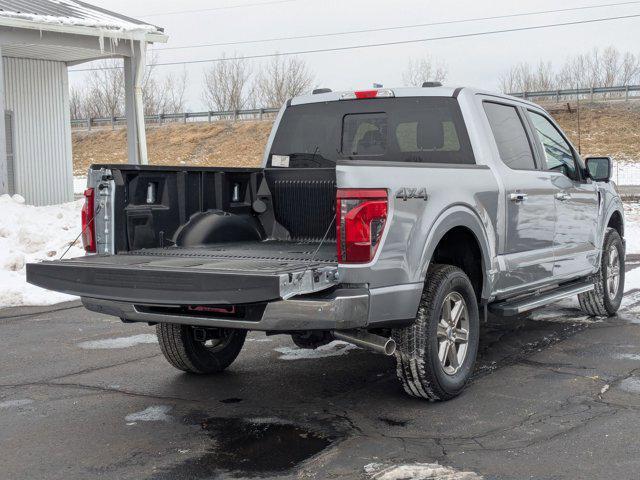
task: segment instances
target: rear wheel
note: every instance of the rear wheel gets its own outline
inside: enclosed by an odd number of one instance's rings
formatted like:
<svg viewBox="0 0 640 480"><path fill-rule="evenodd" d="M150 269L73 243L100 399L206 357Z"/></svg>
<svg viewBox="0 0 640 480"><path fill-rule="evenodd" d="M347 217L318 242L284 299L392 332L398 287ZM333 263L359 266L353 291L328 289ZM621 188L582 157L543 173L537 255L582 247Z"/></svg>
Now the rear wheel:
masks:
<svg viewBox="0 0 640 480"><path fill-rule="evenodd" d="M160 323L156 327L157 335L161 350L167 360L176 368L187 372L199 374L209 374L223 371L236 359L244 344L247 332L243 330L229 329L222 329L208 330L204 336L201 329L196 335L196 329L190 326L177 324Z"/></svg>
<svg viewBox="0 0 640 480"><path fill-rule="evenodd" d="M590 316L614 316L620 306L624 292L625 270L625 254L623 241L616 230L609 228L606 233L601 258L600 269L594 277L594 289L588 292L579 294L578 298L581 309Z"/></svg>
<svg viewBox="0 0 640 480"><path fill-rule="evenodd" d="M471 376L478 349L479 327L479 317L477 301L473 288L466 274L459 268L448 265L432 265L429 269L416 320L411 326L394 330L393 337L398 347L396 353L397 375L407 393L413 396L433 400L445 400L455 397L460 393Z"/></svg>

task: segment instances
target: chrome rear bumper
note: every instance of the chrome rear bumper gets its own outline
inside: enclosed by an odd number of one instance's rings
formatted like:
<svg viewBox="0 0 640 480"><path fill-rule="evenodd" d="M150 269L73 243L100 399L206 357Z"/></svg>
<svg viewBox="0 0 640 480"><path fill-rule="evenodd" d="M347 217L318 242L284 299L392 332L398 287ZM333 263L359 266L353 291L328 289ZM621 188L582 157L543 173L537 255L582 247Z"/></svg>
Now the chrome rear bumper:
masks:
<svg viewBox="0 0 640 480"><path fill-rule="evenodd" d="M192 313L186 315L171 313L171 305L137 305L131 303L83 297L82 302L87 309L100 313L116 316L126 321L138 322L183 324L197 326L223 328L233 328L264 331L338 330L345 330L365 327L368 323L370 298L368 289L363 288L341 288L321 296L300 296L285 300L279 300L266 303L261 315L256 318L218 318L210 314L200 316ZM158 314L157 307L169 307L164 311ZM154 312L147 311L147 307L156 308Z"/></svg>

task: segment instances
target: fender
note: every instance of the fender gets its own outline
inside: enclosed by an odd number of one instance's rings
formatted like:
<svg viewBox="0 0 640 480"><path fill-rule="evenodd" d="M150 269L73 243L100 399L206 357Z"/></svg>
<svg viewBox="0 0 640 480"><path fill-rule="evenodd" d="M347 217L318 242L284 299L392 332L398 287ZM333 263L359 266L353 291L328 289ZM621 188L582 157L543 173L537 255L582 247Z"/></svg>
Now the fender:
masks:
<svg viewBox="0 0 640 480"><path fill-rule="evenodd" d="M437 245L447 232L456 227L464 227L471 231L480 246L483 278L483 288L480 296L484 300L490 299L494 278L493 260L495 256L495 234L488 218L483 222L478 214L469 206L465 204L458 204L450 207L440 213L429 231L421 259L421 282L425 281L427 271Z"/></svg>

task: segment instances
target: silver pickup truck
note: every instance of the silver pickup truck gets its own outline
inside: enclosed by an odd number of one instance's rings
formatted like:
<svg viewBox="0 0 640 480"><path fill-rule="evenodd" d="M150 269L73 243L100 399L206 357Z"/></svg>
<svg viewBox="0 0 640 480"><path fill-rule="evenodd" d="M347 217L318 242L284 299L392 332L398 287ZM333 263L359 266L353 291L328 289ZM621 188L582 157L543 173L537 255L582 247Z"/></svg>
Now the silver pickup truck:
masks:
<svg viewBox="0 0 640 480"><path fill-rule="evenodd" d="M488 312L509 317L575 294L587 315L614 315L623 295L625 258L623 206L610 179L611 160L607 157L582 158L550 116L537 105L511 97L465 88L449 88L427 84L423 87L340 92L323 89L288 101L278 113L260 169L93 165L89 172L83 219L84 258L30 264L27 268L28 282L81 297L87 309L119 317L125 322L145 322L156 327L160 346L167 360L178 369L199 374L219 373L236 359L250 330L289 335L300 348L314 348L338 339L396 357L398 378L409 395L440 401L459 394L472 373L478 347L480 321Z"/></svg>

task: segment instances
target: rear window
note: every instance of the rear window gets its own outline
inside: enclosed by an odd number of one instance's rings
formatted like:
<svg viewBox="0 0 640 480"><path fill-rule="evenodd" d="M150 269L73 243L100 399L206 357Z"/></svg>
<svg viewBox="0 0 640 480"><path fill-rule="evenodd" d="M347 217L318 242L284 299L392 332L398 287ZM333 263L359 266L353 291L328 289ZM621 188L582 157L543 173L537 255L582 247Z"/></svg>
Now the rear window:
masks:
<svg viewBox="0 0 640 480"><path fill-rule="evenodd" d="M412 97L408 98L375 99L339 101L292 106L286 109L273 142L270 158L277 155L278 165L282 166L282 156L289 157L288 165L292 167L308 167L329 166L340 160L363 160L430 163L475 164L466 128L457 101L452 98L430 97Z"/></svg>

